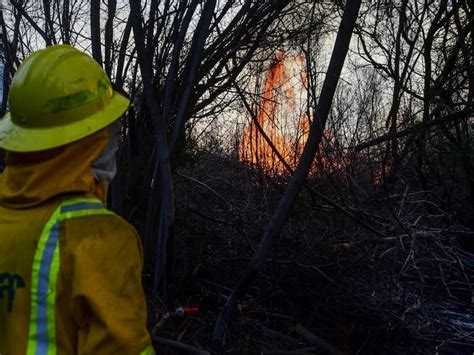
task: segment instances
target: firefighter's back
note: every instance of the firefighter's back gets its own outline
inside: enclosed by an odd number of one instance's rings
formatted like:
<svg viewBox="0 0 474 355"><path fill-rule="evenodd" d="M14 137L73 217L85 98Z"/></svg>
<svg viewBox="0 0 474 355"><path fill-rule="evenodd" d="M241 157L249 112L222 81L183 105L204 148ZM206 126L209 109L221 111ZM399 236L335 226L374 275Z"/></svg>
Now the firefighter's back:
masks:
<svg viewBox="0 0 474 355"><path fill-rule="evenodd" d="M57 202L50 202L33 208L17 209L12 209L0 206L0 354L26 354L27 342L30 322L31 304L32 269L39 238L45 225Z"/></svg>

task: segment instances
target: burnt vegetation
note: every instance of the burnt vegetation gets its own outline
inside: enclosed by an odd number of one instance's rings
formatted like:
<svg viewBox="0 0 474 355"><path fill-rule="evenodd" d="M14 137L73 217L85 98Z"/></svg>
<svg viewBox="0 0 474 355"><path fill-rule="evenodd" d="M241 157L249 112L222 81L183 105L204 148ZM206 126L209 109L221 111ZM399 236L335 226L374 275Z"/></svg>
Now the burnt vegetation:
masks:
<svg viewBox="0 0 474 355"><path fill-rule="evenodd" d="M21 60L30 52L50 44L67 43L89 52L106 69L117 89L129 94L133 104L124 118L118 159L119 174L110 186L109 207L134 224L142 236L145 256L144 283L149 300L150 326L157 348L164 353L238 353L289 354L334 353L472 353L474 346L474 130L473 109L474 81L474 9L471 1L459 0L296 1L174 0L125 1L109 0L8 0L0 4L0 35L3 88L1 114L6 113L9 83ZM174 312L180 306L200 308L181 317Z"/></svg>

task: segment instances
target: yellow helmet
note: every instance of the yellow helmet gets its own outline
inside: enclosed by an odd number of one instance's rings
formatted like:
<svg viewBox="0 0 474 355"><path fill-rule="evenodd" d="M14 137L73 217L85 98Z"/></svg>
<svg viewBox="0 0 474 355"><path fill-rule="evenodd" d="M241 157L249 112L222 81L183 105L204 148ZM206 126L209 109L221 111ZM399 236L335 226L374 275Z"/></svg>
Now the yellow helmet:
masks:
<svg viewBox="0 0 474 355"><path fill-rule="evenodd" d="M9 100L10 112L0 119L0 147L8 151L21 152L31 152L44 150L60 146L83 138L107 126L119 118L127 109L129 105L129 100L117 92L113 90L109 79L98 63L88 55L68 45L55 45L35 52L28 56L19 67L12 81L9 94Z"/></svg>

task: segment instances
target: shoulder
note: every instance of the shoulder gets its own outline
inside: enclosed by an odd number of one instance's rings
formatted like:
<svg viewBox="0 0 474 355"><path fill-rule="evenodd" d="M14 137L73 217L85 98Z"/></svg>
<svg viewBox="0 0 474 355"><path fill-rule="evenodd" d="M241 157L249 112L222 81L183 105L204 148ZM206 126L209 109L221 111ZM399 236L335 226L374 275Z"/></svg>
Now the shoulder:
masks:
<svg viewBox="0 0 474 355"><path fill-rule="evenodd" d="M137 250L142 255L141 241L135 228L130 224L118 215L112 214L98 215L90 215L72 218L64 220L61 227L60 238L63 245L73 249L79 248L94 249L101 249L110 252L117 251L124 248Z"/></svg>
<svg viewBox="0 0 474 355"><path fill-rule="evenodd" d="M138 235L137 231L132 225L116 214L112 213L113 214L95 214L70 218L63 221L63 223L66 227L78 227L77 232L94 234L104 232L104 231L117 233L121 235L124 234L129 234Z"/></svg>

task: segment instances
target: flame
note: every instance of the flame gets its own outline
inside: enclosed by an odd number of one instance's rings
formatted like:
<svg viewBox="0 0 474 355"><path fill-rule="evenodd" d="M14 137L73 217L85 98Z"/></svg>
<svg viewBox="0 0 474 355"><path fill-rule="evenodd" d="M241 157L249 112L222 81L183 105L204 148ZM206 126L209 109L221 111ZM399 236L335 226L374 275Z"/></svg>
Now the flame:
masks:
<svg viewBox="0 0 474 355"><path fill-rule="evenodd" d="M256 122L251 122L244 130L242 139L239 146L241 160L258 167L271 174L281 174L286 172L287 170L265 138L259 131L259 126L263 130L278 152L290 166L295 167L295 162L300 155L310 130L301 132L302 122L298 121L297 127L289 127L286 121L282 119L283 115L288 114L294 117L298 109L290 71L291 69L283 51L277 51L273 61L268 69L263 92L255 116ZM300 137L296 142L290 138L295 128Z"/></svg>
<svg viewBox="0 0 474 355"><path fill-rule="evenodd" d="M389 164L385 162L379 166L374 169L372 173L372 181L374 185L381 185L384 181L386 177L389 173L391 169Z"/></svg>
<svg viewBox="0 0 474 355"><path fill-rule="evenodd" d="M288 59L284 52L275 52L275 57L268 69L263 92L252 122L244 128L239 150L241 160L259 168L271 175L279 175L287 173L286 168L265 138L260 132L259 127L263 130L276 149L293 170L295 169L303 152L310 130L310 118L306 112L306 92L308 84L306 69L306 58L301 55ZM344 155L339 154L334 148L335 140L331 132L325 130L323 142L320 147L320 154L313 164L310 174L315 175L322 170L328 173L332 173L341 171L350 164Z"/></svg>

